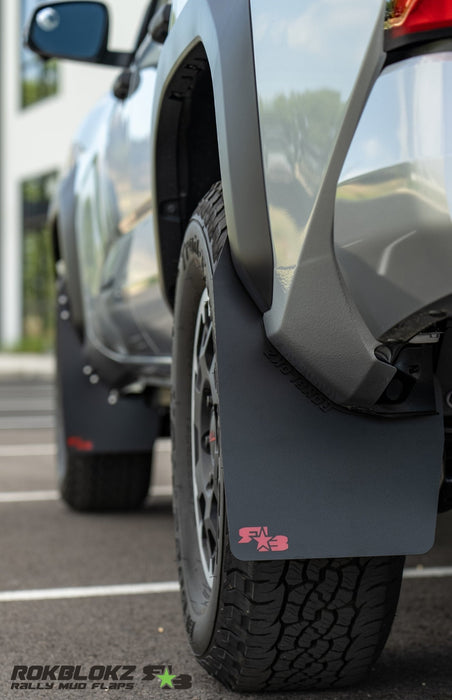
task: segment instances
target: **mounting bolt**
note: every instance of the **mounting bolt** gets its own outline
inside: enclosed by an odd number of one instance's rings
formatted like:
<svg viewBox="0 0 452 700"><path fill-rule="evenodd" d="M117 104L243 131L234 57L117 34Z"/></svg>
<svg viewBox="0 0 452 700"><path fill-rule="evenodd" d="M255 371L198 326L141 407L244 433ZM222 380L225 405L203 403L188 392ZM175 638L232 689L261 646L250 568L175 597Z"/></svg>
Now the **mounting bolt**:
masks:
<svg viewBox="0 0 452 700"><path fill-rule="evenodd" d="M68 320L70 317L70 313L68 310L64 309L60 314L60 318L64 321Z"/></svg>
<svg viewBox="0 0 452 700"><path fill-rule="evenodd" d="M173 200L169 200L171 201L164 202L162 206L162 211L163 215L168 216L174 216L177 214L178 210L178 206L177 201Z"/></svg>
<svg viewBox="0 0 452 700"><path fill-rule="evenodd" d="M117 404L119 399L119 394L117 390L113 390L109 392L108 399L107 398L109 405L113 405L112 406Z"/></svg>
<svg viewBox="0 0 452 700"><path fill-rule="evenodd" d="M92 374L93 370L91 366L89 365L84 365L82 370L84 375L86 376L90 376Z"/></svg>
<svg viewBox="0 0 452 700"><path fill-rule="evenodd" d="M91 376L89 378L90 383L95 384L97 384L99 381L99 376L96 374L91 374Z"/></svg>
<svg viewBox="0 0 452 700"><path fill-rule="evenodd" d="M65 305L68 301L68 296L63 294L58 297L58 303L61 305Z"/></svg>

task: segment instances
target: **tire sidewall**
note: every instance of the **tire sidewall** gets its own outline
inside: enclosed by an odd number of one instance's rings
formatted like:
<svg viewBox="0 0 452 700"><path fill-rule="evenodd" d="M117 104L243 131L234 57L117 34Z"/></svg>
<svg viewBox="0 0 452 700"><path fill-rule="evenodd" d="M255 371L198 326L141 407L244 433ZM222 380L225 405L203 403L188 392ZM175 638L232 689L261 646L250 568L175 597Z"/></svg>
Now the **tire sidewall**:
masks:
<svg viewBox="0 0 452 700"><path fill-rule="evenodd" d="M219 558L212 588L207 585L200 556L195 520L195 509L193 496L191 442L191 389L193 350L196 321L200 301L204 288L208 291L215 328L215 317L213 287L214 264L212 258L211 233L207 229L202 218L195 215L187 229L181 252L175 301L172 392L173 498L180 583L186 628L195 654L201 657L208 648L214 633L220 595L222 555L224 536L224 494L221 500L221 507L218 548Z"/></svg>

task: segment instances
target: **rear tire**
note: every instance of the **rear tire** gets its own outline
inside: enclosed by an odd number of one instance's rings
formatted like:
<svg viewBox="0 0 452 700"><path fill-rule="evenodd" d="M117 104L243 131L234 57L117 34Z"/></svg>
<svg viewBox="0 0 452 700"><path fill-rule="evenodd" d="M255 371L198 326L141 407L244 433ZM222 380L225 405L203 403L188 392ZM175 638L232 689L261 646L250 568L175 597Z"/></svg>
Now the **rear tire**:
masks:
<svg viewBox="0 0 452 700"><path fill-rule="evenodd" d="M221 456L221 415L217 381L213 273L227 236L221 187L217 183L204 198L190 221L182 248L177 284L175 307L171 419L174 492L177 555L185 624L193 651L201 665L227 687L238 692L279 691L341 687L358 682L367 674L384 647L396 610L404 561L404 557L242 562L233 557L229 545L224 501Z"/></svg>

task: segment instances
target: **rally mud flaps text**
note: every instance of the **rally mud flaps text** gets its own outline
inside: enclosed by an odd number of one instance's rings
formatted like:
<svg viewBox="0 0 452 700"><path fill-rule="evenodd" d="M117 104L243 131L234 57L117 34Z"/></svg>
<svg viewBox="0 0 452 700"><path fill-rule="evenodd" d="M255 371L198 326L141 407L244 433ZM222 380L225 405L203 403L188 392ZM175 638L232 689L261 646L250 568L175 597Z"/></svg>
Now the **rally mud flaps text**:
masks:
<svg viewBox="0 0 452 700"><path fill-rule="evenodd" d="M192 687L192 680L190 675L173 673L173 668L171 664L150 664L140 667L136 665L95 665L88 667L81 665L15 665L11 675L11 690L121 690L128 691L134 689L137 683L154 681L154 686L158 688L178 690L188 689Z"/></svg>

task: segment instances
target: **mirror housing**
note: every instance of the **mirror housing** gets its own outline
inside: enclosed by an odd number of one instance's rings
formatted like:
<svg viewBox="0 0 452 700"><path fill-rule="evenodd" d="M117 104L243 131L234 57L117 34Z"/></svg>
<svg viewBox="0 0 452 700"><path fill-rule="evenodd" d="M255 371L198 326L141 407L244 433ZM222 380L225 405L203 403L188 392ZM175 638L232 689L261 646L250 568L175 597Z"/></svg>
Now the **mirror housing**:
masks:
<svg viewBox="0 0 452 700"><path fill-rule="evenodd" d="M25 42L30 49L45 59L55 58L117 66L126 66L131 62L132 54L120 52L112 52L108 51L109 16L107 7L102 2L58 0L54 2L42 3L35 8L26 31Z"/></svg>

